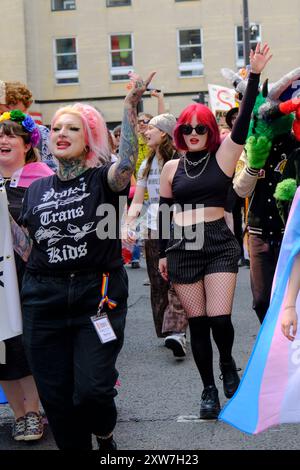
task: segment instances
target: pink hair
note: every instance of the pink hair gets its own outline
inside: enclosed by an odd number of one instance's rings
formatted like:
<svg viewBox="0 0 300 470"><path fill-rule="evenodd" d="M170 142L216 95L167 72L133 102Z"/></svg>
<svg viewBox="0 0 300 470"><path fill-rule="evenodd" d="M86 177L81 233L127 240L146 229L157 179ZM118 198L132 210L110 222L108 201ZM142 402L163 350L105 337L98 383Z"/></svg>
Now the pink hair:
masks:
<svg viewBox="0 0 300 470"><path fill-rule="evenodd" d="M73 114L79 116L83 124L85 142L89 149L86 155L88 166L93 167L110 162L110 156L106 124L100 113L93 107L89 105L81 103L77 103L73 105L61 108L55 113L51 122L51 132L56 121L62 114Z"/></svg>
<svg viewBox="0 0 300 470"><path fill-rule="evenodd" d="M174 132L174 138L177 149L186 151L188 149L184 140L184 138L180 130L180 125L185 124L190 124L194 115L196 115L197 121L200 124L207 126L208 130L207 143L206 147L209 152L216 152L220 144L220 140L219 129L215 117L208 107L202 104L192 104L186 107L181 113L178 119Z"/></svg>

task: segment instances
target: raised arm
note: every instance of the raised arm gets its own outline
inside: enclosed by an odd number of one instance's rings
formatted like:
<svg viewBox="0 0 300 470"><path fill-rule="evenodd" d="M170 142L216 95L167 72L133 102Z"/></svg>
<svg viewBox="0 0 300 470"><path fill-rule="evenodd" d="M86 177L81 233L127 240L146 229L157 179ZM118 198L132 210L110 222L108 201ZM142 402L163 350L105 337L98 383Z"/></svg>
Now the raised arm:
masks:
<svg viewBox="0 0 300 470"><path fill-rule="evenodd" d="M13 241L13 248L25 262L27 262L32 248L32 241L28 234L27 230L23 227L20 227L15 221L11 215L9 215Z"/></svg>
<svg viewBox="0 0 300 470"><path fill-rule="evenodd" d="M157 112L158 115L163 114L166 112L165 104L164 100L164 96L162 92L155 89L150 92L150 95L156 97L158 101L157 102L157 107L158 105Z"/></svg>
<svg viewBox="0 0 300 470"><path fill-rule="evenodd" d="M131 74L134 83L132 88L125 99L121 132L121 136L118 161L111 166L108 173L108 183L113 192L119 192L126 188L134 171L138 155L138 142L136 129L137 121L137 106L148 85L151 81L156 72L152 72L146 81L143 81L141 77L133 74Z"/></svg>
<svg viewBox="0 0 300 470"><path fill-rule="evenodd" d="M234 172L236 164L243 150L247 137L252 111L256 100L259 84L260 74L272 57L269 52L269 45L265 44L262 49L260 43L258 43L255 52L251 49L250 58L250 63L251 69L245 94L241 103L239 112L231 133L222 143L217 153L217 160L221 168L228 176L232 176Z"/></svg>

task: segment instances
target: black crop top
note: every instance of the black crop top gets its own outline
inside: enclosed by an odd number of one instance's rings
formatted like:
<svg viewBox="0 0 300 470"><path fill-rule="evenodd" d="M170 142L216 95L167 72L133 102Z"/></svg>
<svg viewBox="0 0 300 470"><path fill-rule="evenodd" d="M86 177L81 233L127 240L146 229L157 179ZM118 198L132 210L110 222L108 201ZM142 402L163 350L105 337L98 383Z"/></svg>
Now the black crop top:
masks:
<svg viewBox="0 0 300 470"><path fill-rule="evenodd" d="M218 165L215 154L213 153L205 159L199 165L195 166L183 162L185 157L181 157L179 164L174 176L172 184L172 188L174 203L178 204L182 207L188 204L195 208L197 204L202 204L206 207L225 207L229 189L232 179L225 174ZM187 152L186 157L191 162L197 162L207 154L207 150L196 152ZM197 176L205 166L206 166L202 174ZM190 177L196 176L193 179L187 176L186 171ZM208 163L207 158L209 158Z"/></svg>

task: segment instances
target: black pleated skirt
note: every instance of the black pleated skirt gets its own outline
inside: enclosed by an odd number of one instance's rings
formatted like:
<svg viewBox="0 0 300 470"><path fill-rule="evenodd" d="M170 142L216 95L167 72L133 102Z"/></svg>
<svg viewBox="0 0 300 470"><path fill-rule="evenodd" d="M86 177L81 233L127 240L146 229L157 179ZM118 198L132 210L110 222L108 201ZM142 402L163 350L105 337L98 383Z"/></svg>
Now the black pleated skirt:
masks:
<svg viewBox="0 0 300 470"><path fill-rule="evenodd" d="M184 231L180 228L173 226L169 243L166 250L169 280L174 283L187 284L194 283L204 278L205 275L222 272L227 272L238 273L238 263L241 253L240 247L234 235L228 227L224 218L200 224L184 227Z"/></svg>

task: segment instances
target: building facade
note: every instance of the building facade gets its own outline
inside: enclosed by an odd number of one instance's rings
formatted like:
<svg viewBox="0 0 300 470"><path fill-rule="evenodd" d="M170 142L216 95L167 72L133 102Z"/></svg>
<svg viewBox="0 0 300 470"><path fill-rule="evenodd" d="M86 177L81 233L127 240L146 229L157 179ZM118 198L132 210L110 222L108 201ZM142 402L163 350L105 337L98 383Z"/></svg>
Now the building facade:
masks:
<svg viewBox="0 0 300 470"><path fill-rule="evenodd" d="M49 124L54 111L59 107L71 102L81 101L88 102L102 111L108 123L114 124L122 119L122 105L128 82L127 72L133 70L145 77L152 69L157 72L152 85L165 93L166 109L176 115L200 93L202 100L207 98L208 83L226 85L219 70L223 67L229 67L236 70L243 65L243 27L242 0L1 0L0 35L0 78L4 80L18 80L26 83L33 92L35 100L31 110L42 113L44 123ZM258 40L270 43L274 57L266 72L271 82L275 81L284 73L300 65L300 0L288 0L289 8L280 0L248 0L251 29L251 44L255 45ZM143 101L144 110L153 114L157 113L157 98L145 97Z"/></svg>

